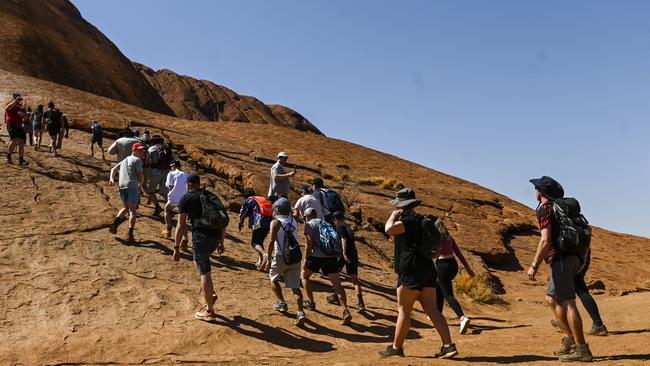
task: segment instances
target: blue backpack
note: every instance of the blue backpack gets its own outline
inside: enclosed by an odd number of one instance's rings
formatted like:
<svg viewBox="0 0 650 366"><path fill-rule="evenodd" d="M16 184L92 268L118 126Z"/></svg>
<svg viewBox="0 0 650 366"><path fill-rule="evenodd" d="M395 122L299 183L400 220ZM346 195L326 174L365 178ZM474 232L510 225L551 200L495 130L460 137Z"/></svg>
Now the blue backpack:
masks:
<svg viewBox="0 0 650 366"><path fill-rule="evenodd" d="M325 221L321 219L314 219L317 221L319 233L319 240L318 245L325 255L330 256L338 256L342 254L342 246L338 235L336 231L330 224Z"/></svg>
<svg viewBox="0 0 650 366"><path fill-rule="evenodd" d="M332 213L336 212L340 212L345 213L345 207L340 197L339 193L331 189L321 189L321 205L327 209Z"/></svg>

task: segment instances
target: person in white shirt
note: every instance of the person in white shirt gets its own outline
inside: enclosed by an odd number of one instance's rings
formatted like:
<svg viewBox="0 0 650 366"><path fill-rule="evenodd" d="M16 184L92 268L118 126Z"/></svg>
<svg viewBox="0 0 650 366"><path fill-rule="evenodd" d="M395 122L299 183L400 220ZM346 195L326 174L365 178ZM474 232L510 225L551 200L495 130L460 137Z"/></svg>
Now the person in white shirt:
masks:
<svg viewBox="0 0 650 366"><path fill-rule="evenodd" d="M181 199L187 192L186 181L187 177L187 173L181 171L181 164L179 160L174 160L170 165L171 170L167 175L165 184L168 190L167 201L165 205L165 214L164 216L166 227L162 234L167 238L171 238L172 226L172 218L174 211L178 206ZM186 232L181 243L181 251L187 251L187 246L188 240Z"/></svg>
<svg viewBox="0 0 650 366"><path fill-rule="evenodd" d="M301 197L294 206L294 216L299 217L304 221L305 211L309 208L313 208L316 212L317 218L321 219L325 218L324 210L321 204L312 194L311 188L307 185L303 185L300 191Z"/></svg>

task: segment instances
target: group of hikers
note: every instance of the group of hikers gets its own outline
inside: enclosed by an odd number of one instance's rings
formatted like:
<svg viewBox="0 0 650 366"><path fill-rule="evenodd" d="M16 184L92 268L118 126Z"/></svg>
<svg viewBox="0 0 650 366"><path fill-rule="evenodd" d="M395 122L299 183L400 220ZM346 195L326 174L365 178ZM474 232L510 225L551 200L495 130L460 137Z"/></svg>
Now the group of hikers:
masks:
<svg viewBox="0 0 650 366"><path fill-rule="evenodd" d="M46 110L41 103L33 110L30 106L26 106L21 94L13 93L12 100L5 108L5 122L9 136L10 141L5 159L6 163L12 164L12 157L17 147L19 158L18 165L29 165L24 156L24 150L27 142L38 152L42 144L43 133L46 131L50 138L49 152L57 156L62 147L63 139L69 137L69 122L66 114L56 107L52 101L49 102Z"/></svg>
<svg viewBox="0 0 650 366"><path fill-rule="evenodd" d="M276 299L272 309L288 313L289 306L284 297L281 283L294 294L296 309L295 325L300 326L306 321L306 311L315 311L317 302L312 289L312 276L320 273L331 282L333 292L326 296L326 302L342 306L341 324L351 324L352 316L340 274L344 270L353 285L357 299L356 312L365 312L362 283L359 277L359 258L353 226L347 223L345 206L336 190L326 188L320 177L300 187L300 198L292 205L289 195L296 170L287 172L288 154L280 151L270 173L268 196L258 195L252 187L243 189L238 225L240 232L246 223L251 233L250 245L257 257L255 269L268 273L270 289ZM127 242L135 242L134 230L141 196L154 206L153 217L164 211L163 237L174 239L173 261L179 261L182 252L189 252L188 231L192 234L192 257L198 271L206 305L194 318L214 322L217 317L214 307L218 298L211 277L211 254L225 252L224 241L229 219L226 208L215 194L201 187L201 177L182 171L181 161L174 158L171 145L161 136L126 128L118 133L118 137L108 149L108 154L117 156L117 164L110 170L109 181L113 186L117 177L119 195L123 204L109 226L109 231L114 235L122 223L129 220ZM393 237L398 310L393 342L379 353L382 357L404 356L403 344L409 331L411 315L415 302L419 303L440 336L442 345L435 358L449 358L459 354L442 311L445 299L460 321L460 334L466 333L471 324L454 295L452 282L458 273L457 257L471 277L475 274L440 217L418 213L421 202L411 188L403 188L390 203L394 208L385 224L384 233ZM534 281L540 265L545 262L549 265L550 273L546 299L554 314L551 324L564 334L560 348L554 352L561 361L591 361L593 357L584 337L582 322L575 300L577 294L594 322L588 335L605 336L608 332L600 316L598 308L585 283L585 276L590 264L591 251L590 246L591 230L575 199L565 198L562 186L552 178L531 179L539 205L536 211L542 237L527 274ZM17 118L24 121L28 112L22 105L21 95L16 95L7 107L5 119L11 140L7 157L9 163L15 146L19 146L20 164L24 164L23 151L26 130L18 127ZM56 109L51 102L47 110L35 118L36 111L29 114L34 130L51 119ZM94 120L91 124L91 152L96 142L104 157L101 125ZM57 149L55 134L51 133L53 151ZM303 223L304 247L298 234ZM164 208L160 205L157 193L164 199ZM177 213L175 232L173 217ZM34 136L36 147L41 141Z"/></svg>

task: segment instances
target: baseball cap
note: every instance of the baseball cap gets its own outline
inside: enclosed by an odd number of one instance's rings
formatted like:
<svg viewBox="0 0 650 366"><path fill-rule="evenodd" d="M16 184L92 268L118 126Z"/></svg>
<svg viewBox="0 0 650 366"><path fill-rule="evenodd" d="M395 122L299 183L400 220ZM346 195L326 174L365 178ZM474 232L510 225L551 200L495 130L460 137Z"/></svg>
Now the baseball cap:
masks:
<svg viewBox="0 0 650 366"><path fill-rule="evenodd" d="M200 184L200 177L196 174L190 174L189 176L188 174L186 181L187 183Z"/></svg>
<svg viewBox="0 0 650 366"><path fill-rule="evenodd" d="M132 150L141 149L146 149L146 146L141 143L137 142L132 145Z"/></svg>

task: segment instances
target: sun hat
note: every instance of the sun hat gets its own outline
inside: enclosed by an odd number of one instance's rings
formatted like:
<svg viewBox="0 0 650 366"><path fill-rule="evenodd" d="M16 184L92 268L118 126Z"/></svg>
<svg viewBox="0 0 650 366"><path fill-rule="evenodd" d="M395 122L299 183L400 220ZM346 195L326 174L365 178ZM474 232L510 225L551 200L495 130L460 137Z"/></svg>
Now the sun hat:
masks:
<svg viewBox="0 0 650 366"><path fill-rule="evenodd" d="M282 198L277 199L273 204L273 209L276 210L278 215L283 216L287 216L291 214L292 209L291 204L288 199L282 197Z"/></svg>
<svg viewBox="0 0 650 366"><path fill-rule="evenodd" d="M562 186L557 181L552 178L548 176L543 176L538 179L531 179L529 180L542 195L548 199L552 200L559 199L564 197L564 190Z"/></svg>
<svg viewBox="0 0 650 366"><path fill-rule="evenodd" d="M278 158L282 157L284 158L288 158L288 154L286 152L282 151L283 152L279 152L277 156Z"/></svg>
<svg viewBox="0 0 650 366"><path fill-rule="evenodd" d="M416 199L415 193L412 189L408 188L404 188L397 192L396 198L390 201L389 202L393 205L398 208L402 208L410 205L414 203L416 206L421 204L423 201Z"/></svg>

